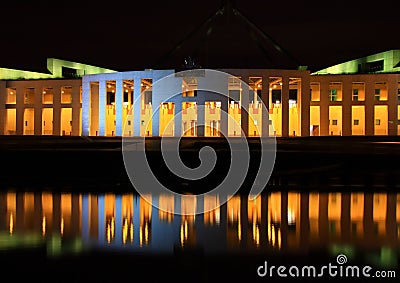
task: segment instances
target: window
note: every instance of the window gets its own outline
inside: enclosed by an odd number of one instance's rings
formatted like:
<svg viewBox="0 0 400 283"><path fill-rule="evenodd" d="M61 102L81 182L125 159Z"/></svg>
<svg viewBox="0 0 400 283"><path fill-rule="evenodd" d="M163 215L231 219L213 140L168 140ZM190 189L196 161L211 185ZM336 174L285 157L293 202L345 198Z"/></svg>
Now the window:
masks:
<svg viewBox="0 0 400 283"><path fill-rule="evenodd" d="M399 103L400 101L400 87L397 91L398 99Z"/></svg>
<svg viewBox="0 0 400 283"><path fill-rule="evenodd" d="M380 125L381 123L380 119L376 119L375 121L375 125Z"/></svg>
<svg viewBox="0 0 400 283"><path fill-rule="evenodd" d="M353 101L358 101L358 89L353 89L352 92L353 93L352 98Z"/></svg>
<svg viewBox="0 0 400 283"><path fill-rule="evenodd" d="M337 125L337 120L332 120L331 123L331 125Z"/></svg>
<svg viewBox="0 0 400 283"><path fill-rule="evenodd" d="M380 89L375 89L375 99L376 101L380 101Z"/></svg>
<svg viewBox="0 0 400 283"><path fill-rule="evenodd" d="M330 101L337 101L337 90L335 89L330 89L329 91L329 95Z"/></svg>
<svg viewBox="0 0 400 283"><path fill-rule="evenodd" d="M353 125L359 125L359 120L357 119L355 119L353 123Z"/></svg>

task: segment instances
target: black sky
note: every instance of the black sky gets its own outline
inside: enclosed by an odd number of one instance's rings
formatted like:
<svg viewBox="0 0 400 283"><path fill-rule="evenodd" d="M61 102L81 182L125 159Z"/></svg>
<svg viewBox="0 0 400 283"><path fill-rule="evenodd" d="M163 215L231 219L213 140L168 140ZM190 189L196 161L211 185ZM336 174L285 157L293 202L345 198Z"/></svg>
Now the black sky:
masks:
<svg viewBox="0 0 400 283"><path fill-rule="evenodd" d="M1 37L0 67L39 71L46 71L46 58L51 57L99 66L121 71L138 70L149 68L180 68L185 57L192 56L202 68L291 68L297 64L306 65L313 71L348 60L391 49L400 49L400 26L399 1L382 0L371 4L366 1L350 0L325 1L305 0L292 1L236 0L236 7L243 15L281 46L287 55L277 52L259 33L252 38L245 25L234 16L218 16L212 26L211 34L206 35L207 29L202 29L197 33L192 33L200 24L213 15L221 6L221 0L184 1L180 0L160 1L127 1L115 0L104 3L100 1L45 1L16 0L2 3L2 12L0 17ZM185 38L182 48L173 54L167 55Z"/></svg>

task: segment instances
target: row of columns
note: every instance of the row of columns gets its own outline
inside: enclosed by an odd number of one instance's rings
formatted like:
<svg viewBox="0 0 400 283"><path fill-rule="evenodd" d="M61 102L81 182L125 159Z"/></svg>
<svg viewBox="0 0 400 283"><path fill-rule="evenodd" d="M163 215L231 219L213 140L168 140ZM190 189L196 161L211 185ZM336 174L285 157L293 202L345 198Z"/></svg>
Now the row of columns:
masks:
<svg viewBox="0 0 400 283"><path fill-rule="evenodd" d="M72 135L77 136L81 134L79 129L81 105L80 100L80 81L76 80L64 81L58 81L56 80L45 86L53 89L53 104L42 104L42 98L43 84L39 81L32 82L28 81L21 82L19 81L11 81L3 88L5 93L1 95L2 99L2 105L5 105L6 91L7 88L14 88L16 91L16 105L7 106L11 109L16 109L16 135L23 135L24 131L24 112L26 108L34 108L34 135L42 135L42 109L48 107L53 109L53 135L61 135L61 107L68 107L72 108ZM66 86L72 86L72 103L61 105L61 89ZM33 88L35 92L34 104L24 104L24 96L27 88ZM6 108L0 108L1 113L1 117L5 117L6 112ZM0 123L0 132L4 133L5 127L4 123Z"/></svg>
<svg viewBox="0 0 400 283"><path fill-rule="evenodd" d="M122 110L123 106L123 80L134 80L134 100L133 107L134 117L133 122L134 136L140 136L140 112L141 80L150 78L153 82L152 93L153 114L152 119L152 136L160 136L159 129L159 113L157 109L162 102L174 102L176 114L181 112L183 99L180 95L182 91L182 78L178 76L164 80L161 78L174 75L174 70L166 70L162 71L143 71L90 75L84 76L82 82L82 136L95 135L89 128L98 126L98 136L105 136L106 112L106 87L107 81L116 81L116 136L123 136ZM310 115L309 108L310 104L309 95L309 73L305 71L296 71L284 70L280 72L265 72L261 74L262 82L261 100L267 107L270 103L269 90L271 77L282 77L282 136L289 136L289 81L292 77L301 79L301 85L298 97L298 103L300 107L300 130L302 136L309 136ZM207 70L206 75L198 77L198 86L197 97L185 97L185 101L196 102L199 107L204 106L206 101L221 101L221 131L227 133L228 129L228 83L228 73L213 73L207 77ZM248 133L248 124L249 120L247 111L241 111L241 126L244 133ZM263 111L262 118L263 136L268 136L269 121L267 112ZM174 122L174 128L175 136L181 136L181 115L175 115ZM242 87L242 105L249 106L249 87ZM249 85L249 78L254 74L250 73L243 74L240 70L233 74L241 77L245 84ZM204 125L205 119L205 111L198 111L197 124ZM199 126L198 131L198 136L204 136L204 127ZM92 83L98 83L98 95L96 98L97 88ZM98 113L98 119L92 119ZM261 76L258 72L253 76Z"/></svg>
<svg viewBox="0 0 400 283"><path fill-rule="evenodd" d="M352 136L352 84L354 81L354 76L342 76L341 78L343 93L341 102L329 102L329 84L332 80L332 76L319 77L320 89L320 102L312 102L311 105L320 105L320 135L325 136L330 135L329 130L329 105L337 105L342 106L342 136ZM398 100L397 96L398 88L398 82L396 78L397 77L384 75L383 80L387 82L388 86L388 100L382 103L376 103L374 90L375 88L375 81L370 78L366 78L361 81L365 81L365 101L361 103L359 101L356 105L365 105L365 136L374 136L374 127L375 123L374 116L374 105L388 105L388 135L397 135L398 131Z"/></svg>

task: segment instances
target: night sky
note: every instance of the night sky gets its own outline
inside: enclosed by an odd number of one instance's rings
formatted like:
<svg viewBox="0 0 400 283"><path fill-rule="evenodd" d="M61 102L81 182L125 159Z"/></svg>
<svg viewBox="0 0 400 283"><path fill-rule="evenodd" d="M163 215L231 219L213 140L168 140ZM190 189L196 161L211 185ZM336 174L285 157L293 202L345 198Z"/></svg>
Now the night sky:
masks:
<svg viewBox="0 0 400 283"><path fill-rule="evenodd" d="M221 0L184 1L180 0L160 1L127 1L115 0L104 3L100 1L44 1L14 0L7 3L2 2L0 67L37 71L46 71L46 58L53 57L123 71L147 69L151 68L178 69L183 67L185 58L193 58L196 66L204 68L294 68L299 65L305 65L313 71L359 57L392 49L400 49L400 1L381 0L375 2L340 0L330 2L310 0L284 1L250 0L235 1L235 7L248 22L231 13L215 16L221 5ZM270 38L282 48L282 52L277 52L266 38ZM199 28L209 18L211 25ZM180 42L181 49L176 50ZM247 23L254 24L251 28Z"/></svg>

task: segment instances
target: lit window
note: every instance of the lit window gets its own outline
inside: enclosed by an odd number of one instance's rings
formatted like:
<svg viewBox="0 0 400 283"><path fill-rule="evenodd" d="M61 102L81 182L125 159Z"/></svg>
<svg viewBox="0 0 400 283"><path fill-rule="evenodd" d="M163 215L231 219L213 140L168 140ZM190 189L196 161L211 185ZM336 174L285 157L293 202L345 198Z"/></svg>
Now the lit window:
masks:
<svg viewBox="0 0 400 283"><path fill-rule="evenodd" d="M380 89L375 89L375 99L376 101L380 101Z"/></svg>
<svg viewBox="0 0 400 283"><path fill-rule="evenodd" d="M358 89L353 89L353 93L352 100L354 101L358 101Z"/></svg>
<svg viewBox="0 0 400 283"><path fill-rule="evenodd" d="M330 89L329 91L329 95L330 101L337 101L337 90L335 89Z"/></svg>

